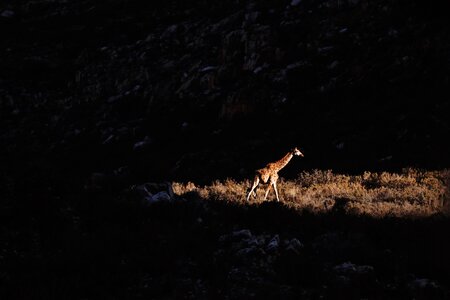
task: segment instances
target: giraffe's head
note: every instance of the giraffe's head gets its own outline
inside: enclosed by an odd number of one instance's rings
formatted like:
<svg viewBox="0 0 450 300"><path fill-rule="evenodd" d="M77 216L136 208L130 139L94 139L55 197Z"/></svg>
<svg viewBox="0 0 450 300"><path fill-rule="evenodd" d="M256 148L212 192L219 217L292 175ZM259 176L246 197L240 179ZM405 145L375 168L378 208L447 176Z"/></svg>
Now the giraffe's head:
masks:
<svg viewBox="0 0 450 300"><path fill-rule="evenodd" d="M293 155L298 156L304 157L303 153L296 147L291 150Z"/></svg>

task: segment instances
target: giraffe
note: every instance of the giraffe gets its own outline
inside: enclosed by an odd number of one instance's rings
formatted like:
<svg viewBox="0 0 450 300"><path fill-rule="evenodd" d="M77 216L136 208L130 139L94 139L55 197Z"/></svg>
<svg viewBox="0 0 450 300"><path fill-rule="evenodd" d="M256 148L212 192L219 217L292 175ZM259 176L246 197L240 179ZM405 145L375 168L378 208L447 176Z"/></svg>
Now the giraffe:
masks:
<svg viewBox="0 0 450 300"><path fill-rule="evenodd" d="M291 150L283 157L278 161L267 164L264 168L256 170L255 175L251 189L247 196L247 203L249 200L250 196L253 192L255 198L256 196L255 188L258 186L260 182L265 183L269 183L269 184L266 190L264 199L265 201L270 190L271 186L273 186L276 196L278 202L280 201L276 185L277 181L279 177L278 172L288 164L294 155L304 157L303 153L295 147Z"/></svg>

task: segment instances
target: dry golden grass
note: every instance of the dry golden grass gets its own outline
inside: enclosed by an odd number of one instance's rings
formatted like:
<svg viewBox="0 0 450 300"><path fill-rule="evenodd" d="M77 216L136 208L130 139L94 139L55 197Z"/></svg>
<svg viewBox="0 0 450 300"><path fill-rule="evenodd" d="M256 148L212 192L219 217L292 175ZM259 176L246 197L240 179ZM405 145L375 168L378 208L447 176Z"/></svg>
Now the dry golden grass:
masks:
<svg viewBox="0 0 450 300"><path fill-rule="evenodd" d="M395 216L419 217L448 212L445 208L449 203L450 170L434 171L425 171L413 169L405 169L400 173L390 173L386 172L378 173L365 172L361 175L352 175L336 174L329 170L316 170L299 174L297 180L288 180L280 179L278 185L281 200L289 207L299 210L307 210L314 213L323 213L338 209L350 214L367 215L374 217ZM197 186L193 183L173 183L174 192L181 196L187 193L196 193L203 199L209 199L246 204L245 198L251 183L249 180L238 182L232 179L221 181L216 181L206 186ZM267 185L260 185L257 198L251 197L250 204L259 204L263 202L264 190ZM272 190L268 196L269 201L276 198Z"/></svg>

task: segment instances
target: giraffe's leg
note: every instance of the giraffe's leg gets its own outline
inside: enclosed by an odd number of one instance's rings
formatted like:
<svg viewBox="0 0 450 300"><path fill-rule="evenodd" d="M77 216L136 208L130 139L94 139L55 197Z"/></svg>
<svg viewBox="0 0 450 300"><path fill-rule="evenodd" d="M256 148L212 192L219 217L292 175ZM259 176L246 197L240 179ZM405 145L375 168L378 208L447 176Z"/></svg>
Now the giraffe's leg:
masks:
<svg viewBox="0 0 450 300"><path fill-rule="evenodd" d="M257 176L255 176L254 183L256 182L256 186L253 189L253 197L256 198L257 196L257 191L259 183L259 177Z"/></svg>
<svg viewBox="0 0 450 300"><path fill-rule="evenodd" d="M273 184L269 183L267 188L265 194L264 200L266 200L267 197L269 192L272 185Z"/></svg>
<svg viewBox="0 0 450 300"><path fill-rule="evenodd" d="M257 196L257 191L259 184L260 181L259 176L255 176L254 182L256 182L256 185L254 189L253 190L253 195L256 200Z"/></svg>
<svg viewBox="0 0 450 300"><path fill-rule="evenodd" d="M249 201L250 196L252 193L253 191L255 194L256 197L256 192L254 192L255 188L258 186L259 182L259 177L256 176L253 182L252 187L250 191L247 196L247 199L245 200Z"/></svg>
<svg viewBox="0 0 450 300"><path fill-rule="evenodd" d="M279 199L279 195L278 194L276 182L273 183L273 184L276 196L278 203L280 200Z"/></svg>

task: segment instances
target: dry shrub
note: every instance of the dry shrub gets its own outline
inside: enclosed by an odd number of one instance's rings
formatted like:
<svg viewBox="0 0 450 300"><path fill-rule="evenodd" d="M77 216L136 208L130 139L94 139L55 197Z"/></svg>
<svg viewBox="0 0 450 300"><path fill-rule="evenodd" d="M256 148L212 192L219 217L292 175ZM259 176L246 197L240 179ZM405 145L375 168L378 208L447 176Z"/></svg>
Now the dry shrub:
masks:
<svg viewBox="0 0 450 300"><path fill-rule="evenodd" d="M182 184L184 183L173 182L172 185L173 190L175 194L179 195L183 195L187 193L192 192L197 190L197 188L195 184L191 182L186 183Z"/></svg>
<svg viewBox="0 0 450 300"><path fill-rule="evenodd" d="M329 170L314 170L310 172L302 172L296 180L285 180L281 178L278 183L278 191L283 202L293 209L308 210L314 213L322 213L336 210L336 199L347 199L343 209L348 213L360 215L369 215L374 217L393 216L408 216L412 217L425 216L446 211L445 207L449 206L449 195L450 171L446 170L440 171L428 171L413 169L405 169L400 173L391 173L385 172L377 173L365 172L361 175L354 175L336 174ZM251 184L249 180L238 182L232 179L227 179L223 181L216 181L207 186L199 187L192 183L174 183L173 187L176 194L181 195L191 192L196 192L201 198L234 202L245 204L245 200ZM267 185L260 185L257 191L258 195L257 199L251 198L251 204L257 204L262 202ZM267 200L275 200L275 194L272 189Z"/></svg>

